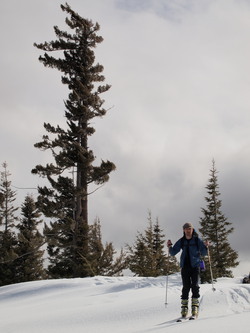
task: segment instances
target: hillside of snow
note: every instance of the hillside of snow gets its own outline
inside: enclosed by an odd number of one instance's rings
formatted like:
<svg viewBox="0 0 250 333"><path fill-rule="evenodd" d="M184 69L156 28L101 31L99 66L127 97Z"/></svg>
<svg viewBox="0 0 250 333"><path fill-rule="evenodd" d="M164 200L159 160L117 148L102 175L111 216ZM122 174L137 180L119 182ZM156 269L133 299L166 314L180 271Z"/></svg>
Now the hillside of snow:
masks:
<svg viewBox="0 0 250 333"><path fill-rule="evenodd" d="M175 274L168 277L167 304L165 306L166 294L166 277L152 278L130 277L100 277L38 281L0 287L0 333L7 333L83 333L117 333L124 332L128 333L151 332L201 332L206 333L217 332L222 329L228 333L233 332L239 333L247 331L250 323L250 284L241 284L242 278L231 279L227 278L222 278L214 285L217 290L213 291L211 284L201 285L201 297L200 312L198 320L179 323L174 322L180 315L180 303L181 283L180 274Z"/></svg>

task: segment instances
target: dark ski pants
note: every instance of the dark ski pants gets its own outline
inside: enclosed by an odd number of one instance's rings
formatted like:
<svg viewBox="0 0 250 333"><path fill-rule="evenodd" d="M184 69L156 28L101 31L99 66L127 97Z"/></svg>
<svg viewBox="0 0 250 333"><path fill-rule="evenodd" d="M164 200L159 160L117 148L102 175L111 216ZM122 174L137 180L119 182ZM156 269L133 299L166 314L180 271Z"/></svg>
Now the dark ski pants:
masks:
<svg viewBox="0 0 250 333"><path fill-rule="evenodd" d="M181 270L181 274L183 287L182 290L182 294L181 298L184 299L188 299L189 297L190 288L192 291L192 298L198 298L200 297L199 292L199 274L200 272L198 267L193 268L191 267L183 267Z"/></svg>

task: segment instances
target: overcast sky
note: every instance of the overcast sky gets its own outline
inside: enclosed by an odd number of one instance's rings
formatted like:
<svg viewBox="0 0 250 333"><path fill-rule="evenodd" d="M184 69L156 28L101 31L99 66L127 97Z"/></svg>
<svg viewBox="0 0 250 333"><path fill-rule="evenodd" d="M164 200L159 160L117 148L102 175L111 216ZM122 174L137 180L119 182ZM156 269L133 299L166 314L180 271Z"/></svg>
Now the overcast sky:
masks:
<svg viewBox="0 0 250 333"><path fill-rule="evenodd" d="M247 274L250 270L249 250L250 212L250 0L68 0L69 5L83 17L99 23L101 27L100 34L105 40L95 49L96 61L103 65L106 82L113 87L102 96L106 101L105 106L109 110L105 118L93 120L96 131L89 143L99 161L108 159L116 164L117 170L111 174L110 181L91 196L89 204L89 217L91 224L97 216L101 219L103 242L112 241L118 249L128 243L133 244L137 231L143 231L147 226L148 211L152 212L153 222L157 218L167 237L175 241L182 235L182 225L190 220L198 230L201 208L206 206L205 196L213 158L216 164L222 203L222 212L234 226L235 230L230 239L233 248L238 252L241 263L236 273ZM63 101L67 98L68 90L61 84L59 72L44 67L38 60L41 51L33 47L34 42L38 43L55 39L53 26L58 25L60 29L66 30L65 15L60 8L61 0L0 0L1 57L0 62L1 79L0 100L1 119L0 134L1 164L6 160L11 176L12 185L21 188L33 188L42 183L42 179L31 174L31 170L35 165L48 163L50 155L32 147L45 133L43 122L49 122L53 125L65 125ZM17 189L20 202L28 192L36 194L36 190Z"/></svg>

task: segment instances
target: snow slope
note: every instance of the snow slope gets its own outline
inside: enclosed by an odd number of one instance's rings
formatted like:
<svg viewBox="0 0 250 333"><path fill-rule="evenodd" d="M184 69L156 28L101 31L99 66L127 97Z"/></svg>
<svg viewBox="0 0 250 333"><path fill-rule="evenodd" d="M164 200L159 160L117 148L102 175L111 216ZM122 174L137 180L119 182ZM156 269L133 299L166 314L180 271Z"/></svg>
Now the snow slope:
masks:
<svg viewBox="0 0 250 333"><path fill-rule="evenodd" d="M219 279L215 286L217 290L213 291L211 285L201 285L201 302L199 319L195 321L187 321L183 323L176 323L175 319L179 316L180 308L180 302L181 282L179 273L169 276L168 282L167 305L165 305L166 289L166 277L152 278L126 277L98 277L79 279L67 279L38 281L0 287L0 333L49 333L53 332L68 333L101 333L164 332L173 333L192 332L215 333L221 330L240 333L248 331L250 320L250 285L240 283L242 278L229 279L225 278Z"/></svg>

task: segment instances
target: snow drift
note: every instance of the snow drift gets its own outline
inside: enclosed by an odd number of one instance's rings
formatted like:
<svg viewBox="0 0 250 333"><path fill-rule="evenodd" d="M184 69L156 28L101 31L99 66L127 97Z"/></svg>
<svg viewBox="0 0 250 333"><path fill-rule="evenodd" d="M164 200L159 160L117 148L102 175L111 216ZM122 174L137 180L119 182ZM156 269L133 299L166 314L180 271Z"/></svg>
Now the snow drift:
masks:
<svg viewBox="0 0 250 333"><path fill-rule="evenodd" d="M1 315L0 328L0 333L50 333L55 332L66 333L73 333L84 332L89 333L124 332L128 333L137 332L197 332L208 332L226 329L227 333L234 332L245 332L250 323L250 285L240 283L242 278L231 279L227 278L222 278L215 284L216 290L212 291L212 286L208 284L201 285L200 313L198 320L179 323L175 321L179 316L180 308L181 278L179 274L175 274L168 277L167 305L165 305L166 295L166 277L153 278L131 277L105 277L99 276L90 278L76 279L46 280L6 286L0 288L0 311Z"/></svg>

